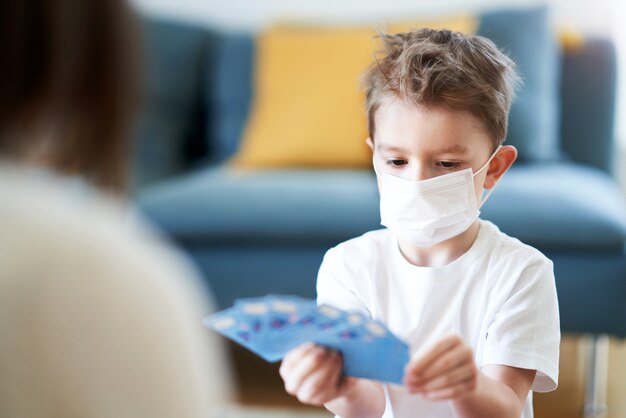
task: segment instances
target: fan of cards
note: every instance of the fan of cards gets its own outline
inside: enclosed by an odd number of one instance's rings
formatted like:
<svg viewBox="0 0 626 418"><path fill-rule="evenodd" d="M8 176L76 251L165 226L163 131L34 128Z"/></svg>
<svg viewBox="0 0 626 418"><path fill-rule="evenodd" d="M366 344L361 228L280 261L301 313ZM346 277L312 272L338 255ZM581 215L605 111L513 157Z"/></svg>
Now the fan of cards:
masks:
<svg viewBox="0 0 626 418"><path fill-rule="evenodd" d="M304 343L311 342L342 352L344 364L343 371L345 375L401 384L405 367L409 358L408 346L389 331L382 323L369 319L360 313L346 312L327 305L317 306L316 301L293 296L270 295L260 298L248 298L236 300L234 306L211 315L203 320L204 324L257 354L267 361L274 362L281 360L290 350Z"/></svg>

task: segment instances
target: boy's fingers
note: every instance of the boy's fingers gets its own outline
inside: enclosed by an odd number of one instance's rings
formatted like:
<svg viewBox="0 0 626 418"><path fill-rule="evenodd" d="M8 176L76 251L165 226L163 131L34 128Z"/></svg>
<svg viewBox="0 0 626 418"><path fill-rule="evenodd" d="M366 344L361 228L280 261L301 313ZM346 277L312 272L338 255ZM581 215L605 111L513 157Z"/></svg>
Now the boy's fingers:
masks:
<svg viewBox="0 0 626 418"><path fill-rule="evenodd" d="M301 345L294 349L288 352L288 354L284 357L279 370L280 375L285 379L285 375L289 374L293 368L294 365L296 364L314 348L317 347L312 343L307 343Z"/></svg>
<svg viewBox="0 0 626 418"><path fill-rule="evenodd" d="M471 392L476 388L476 384L475 380L467 380L458 383L455 385L444 389L426 392L424 394L425 397L431 400L448 400L462 396Z"/></svg>
<svg viewBox="0 0 626 418"><path fill-rule="evenodd" d="M297 360L298 359L305 356L306 354L316 347L318 347L313 343L304 343L293 349L289 351L285 357L285 358L289 358Z"/></svg>
<svg viewBox="0 0 626 418"><path fill-rule="evenodd" d="M321 347L315 346L314 348L307 352L305 356L303 357L289 370L285 379L285 388L287 392L296 396L300 388L305 379L314 371L318 368L323 360L329 353L329 351Z"/></svg>
<svg viewBox="0 0 626 418"><path fill-rule="evenodd" d="M323 367L313 371L302 384L298 392L298 399L302 402L320 405L335 398L338 390L339 381L341 376L341 358L339 354L331 351L328 355L328 367Z"/></svg>
<svg viewBox="0 0 626 418"><path fill-rule="evenodd" d="M432 379L449 372L465 364L471 364L473 367L473 351L468 347L461 344L442 354L423 370L418 371L418 375L412 375L407 377L407 383L411 384L422 385Z"/></svg>
<svg viewBox="0 0 626 418"><path fill-rule="evenodd" d="M322 390L315 394L320 405L330 401L340 396L343 384L342 366L343 360L340 353L335 353L336 358L332 372L328 376L326 382L322 387Z"/></svg>
<svg viewBox="0 0 626 418"><path fill-rule="evenodd" d="M408 378L409 376L416 374L421 374L424 370L430 366L433 361L443 353L453 348L461 342L458 336L452 335L443 338L439 341L425 353L409 363L405 371Z"/></svg>
<svg viewBox="0 0 626 418"><path fill-rule="evenodd" d="M477 374L477 369L473 364L469 364L463 367L455 369L443 375L436 377L425 383L414 385L409 384L408 388L411 393L420 392L428 392L435 391L454 386L462 382L470 380L475 378Z"/></svg>

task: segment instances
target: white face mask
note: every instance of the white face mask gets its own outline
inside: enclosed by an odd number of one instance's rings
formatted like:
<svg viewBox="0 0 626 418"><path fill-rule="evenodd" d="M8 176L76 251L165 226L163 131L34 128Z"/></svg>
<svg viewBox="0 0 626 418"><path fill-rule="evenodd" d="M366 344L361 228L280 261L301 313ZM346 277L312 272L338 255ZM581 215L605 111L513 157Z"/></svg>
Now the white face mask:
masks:
<svg viewBox="0 0 626 418"><path fill-rule="evenodd" d="M380 180L380 202L381 224L391 230L400 238L420 247L429 247L454 237L466 231L478 217L480 213L479 209L493 191L492 187L477 206L474 183L474 177L487 167L501 147L498 147L484 165L474 174L470 168L424 180L414 181L379 172L374 163L374 168Z"/></svg>

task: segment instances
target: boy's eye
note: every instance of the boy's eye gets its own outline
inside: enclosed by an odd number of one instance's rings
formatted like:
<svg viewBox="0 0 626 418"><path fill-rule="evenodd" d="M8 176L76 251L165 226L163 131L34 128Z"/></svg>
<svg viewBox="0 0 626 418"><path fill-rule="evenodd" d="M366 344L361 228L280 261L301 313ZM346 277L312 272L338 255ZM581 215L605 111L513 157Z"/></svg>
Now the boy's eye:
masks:
<svg viewBox="0 0 626 418"><path fill-rule="evenodd" d="M442 167L445 168L454 168L459 167L460 163L459 162L449 161L439 161L437 164Z"/></svg>
<svg viewBox="0 0 626 418"><path fill-rule="evenodd" d="M407 162L406 160L398 159L389 159L391 160L386 160L386 164L393 167L400 167L406 164Z"/></svg>

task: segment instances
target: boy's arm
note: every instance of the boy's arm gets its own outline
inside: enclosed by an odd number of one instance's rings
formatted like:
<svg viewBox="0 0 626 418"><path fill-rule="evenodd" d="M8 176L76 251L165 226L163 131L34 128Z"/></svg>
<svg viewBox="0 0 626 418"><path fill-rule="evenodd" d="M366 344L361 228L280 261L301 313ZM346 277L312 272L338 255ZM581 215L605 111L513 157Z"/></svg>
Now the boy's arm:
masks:
<svg viewBox="0 0 626 418"><path fill-rule="evenodd" d="M342 396L324 404L329 411L343 418L380 418L384 413L386 403L382 385L371 380L347 378L351 380L349 389Z"/></svg>
<svg viewBox="0 0 626 418"><path fill-rule="evenodd" d="M511 417L519 418L536 373L536 370L523 369L500 365L486 365L478 375L476 388L474 392L453 402L454 407L459 416L464 418L475 417L496 417L500 418Z"/></svg>

